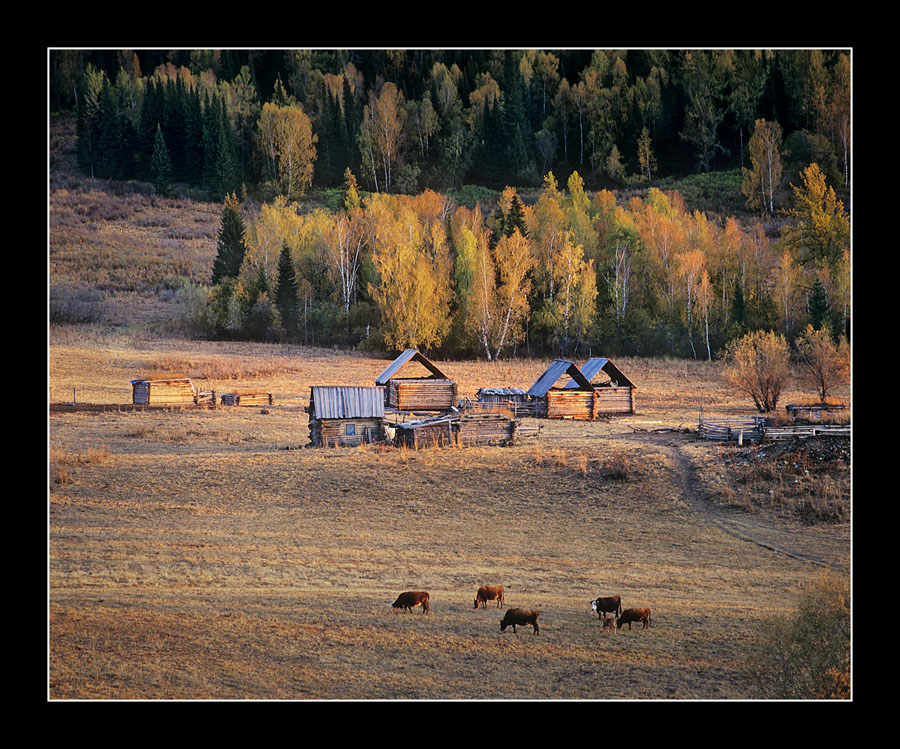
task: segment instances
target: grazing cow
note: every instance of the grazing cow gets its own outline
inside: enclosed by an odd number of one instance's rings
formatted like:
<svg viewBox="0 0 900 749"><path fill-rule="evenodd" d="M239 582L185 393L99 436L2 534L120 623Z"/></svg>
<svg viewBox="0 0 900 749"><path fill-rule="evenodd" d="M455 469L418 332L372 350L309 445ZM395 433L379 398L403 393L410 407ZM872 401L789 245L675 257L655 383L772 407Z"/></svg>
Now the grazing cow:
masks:
<svg viewBox="0 0 900 749"><path fill-rule="evenodd" d="M632 627L632 622L642 623L642 628L646 628L650 626L651 622L651 610L648 608L630 608L623 611L616 622L617 628L621 628L623 624L627 623L630 631Z"/></svg>
<svg viewBox="0 0 900 749"><path fill-rule="evenodd" d="M522 626L530 623L533 627L533 634L539 634L539 627L537 621L540 611L536 610L527 610L518 608L508 609L500 623L500 627L501 631L505 631L506 627L511 625L515 634L517 634L517 625Z"/></svg>
<svg viewBox="0 0 900 749"><path fill-rule="evenodd" d="M408 591L400 594L392 605L396 614L396 609L402 608L409 612L412 608L421 604L423 608L423 613L426 614L429 612L429 601L430 597L428 592L422 591Z"/></svg>
<svg viewBox="0 0 900 749"><path fill-rule="evenodd" d="M606 613L612 613L615 617L622 613L621 599L619 595L600 597L590 602L592 610L596 611L600 619L606 619Z"/></svg>
<svg viewBox="0 0 900 749"><path fill-rule="evenodd" d="M478 608L480 603L482 608L486 608L487 601L493 600L497 600L497 607L502 607L504 599L504 586L500 585L496 586L482 586L478 588L474 604L474 608Z"/></svg>

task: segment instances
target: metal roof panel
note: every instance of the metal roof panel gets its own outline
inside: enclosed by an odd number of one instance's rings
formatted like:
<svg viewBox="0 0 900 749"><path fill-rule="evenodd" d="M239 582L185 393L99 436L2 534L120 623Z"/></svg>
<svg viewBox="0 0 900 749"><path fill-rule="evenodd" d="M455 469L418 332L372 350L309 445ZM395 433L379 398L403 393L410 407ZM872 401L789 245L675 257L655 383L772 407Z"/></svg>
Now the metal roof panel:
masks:
<svg viewBox="0 0 900 749"><path fill-rule="evenodd" d="M529 389L525 395L536 397L543 397L555 384L560 378L567 374L576 382L576 386L582 389L592 389L590 382L584 376L573 362L556 359Z"/></svg>
<svg viewBox="0 0 900 749"><path fill-rule="evenodd" d="M448 379L438 368L416 349L407 349L397 357L375 380L375 385L384 385L404 366L410 361L414 360L421 364L432 373L435 377L443 379Z"/></svg>
<svg viewBox="0 0 900 749"><path fill-rule="evenodd" d="M379 387L335 386L312 386L310 399L313 410L310 414L310 418L323 419L364 418L384 418L384 389Z"/></svg>

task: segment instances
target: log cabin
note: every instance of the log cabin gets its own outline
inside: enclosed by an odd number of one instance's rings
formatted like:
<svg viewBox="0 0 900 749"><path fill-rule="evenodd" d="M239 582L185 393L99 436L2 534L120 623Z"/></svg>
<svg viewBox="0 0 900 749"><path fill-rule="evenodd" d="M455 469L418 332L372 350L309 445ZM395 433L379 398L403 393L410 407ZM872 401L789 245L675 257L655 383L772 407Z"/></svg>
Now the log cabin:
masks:
<svg viewBox="0 0 900 749"><path fill-rule="evenodd" d="M580 369L585 378L591 382L595 395L595 402L592 408L597 415L621 414L634 413L634 394L635 386L608 358L600 357L590 358ZM579 384L571 377L564 387L571 390L578 388ZM598 383L597 377L601 378Z"/></svg>
<svg viewBox="0 0 900 749"><path fill-rule="evenodd" d="M310 400L308 405L310 444L314 446L354 446L384 440L384 389L380 387L336 386L311 386L310 391Z"/></svg>
<svg viewBox="0 0 900 749"><path fill-rule="evenodd" d="M406 349L375 379L375 385L384 389L385 406L400 411L448 411L456 406L458 393L458 385L445 376L443 372L416 349ZM401 369L411 362L417 362L430 373L427 377L403 378L397 376Z"/></svg>

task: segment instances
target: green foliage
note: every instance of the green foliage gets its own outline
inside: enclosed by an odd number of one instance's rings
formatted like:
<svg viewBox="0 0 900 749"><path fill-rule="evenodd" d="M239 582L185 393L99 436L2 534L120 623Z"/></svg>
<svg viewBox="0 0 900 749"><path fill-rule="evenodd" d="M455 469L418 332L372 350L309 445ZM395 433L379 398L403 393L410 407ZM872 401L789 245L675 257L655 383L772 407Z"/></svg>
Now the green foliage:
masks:
<svg viewBox="0 0 900 749"><path fill-rule="evenodd" d="M233 193L225 198L217 244L217 255L213 266L212 281L214 285L227 278L236 278L240 270L246 250L245 238L246 230L237 197Z"/></svg>
<svg viewBox="0 0 900 749"><path fill-rule="evenodd" d="M171 186L172 166L165 140L160 126L158 124L156 134L153 154L151 159L150 170L153 183L157 193L163 196L168 196L171 192Z"/></svg>
<svg viewBox="0 0 900 749"><path fill-rule="evenodd" d="M294 266L288 244L284 242L281 250L278 267L277 291L275 301L284 329L290 333L294 333L298 330L300 319L300 314L298 296L298 286Z"/></svg>

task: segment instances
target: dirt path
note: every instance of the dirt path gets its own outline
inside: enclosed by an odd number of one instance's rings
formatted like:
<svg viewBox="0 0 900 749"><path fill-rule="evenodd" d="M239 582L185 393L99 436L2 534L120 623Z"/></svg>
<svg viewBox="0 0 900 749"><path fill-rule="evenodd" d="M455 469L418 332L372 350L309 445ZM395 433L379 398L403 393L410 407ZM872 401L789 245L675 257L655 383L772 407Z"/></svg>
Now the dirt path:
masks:
<svg viewBox="0 0 900 749"><path fill-rule="evenodd" d="M847 525L802 525L785 521L777 523L761 515L718 507L707 501L697 487L703 485L697 476L697 468L684 450L685 445L697 437L676 432L635 432L612 435L612 438L653 444L670 456L678 488L685 503L707 522L716 526L729 535L780 555L819 566L846 570L850 546L850 535Z"/></svg>

